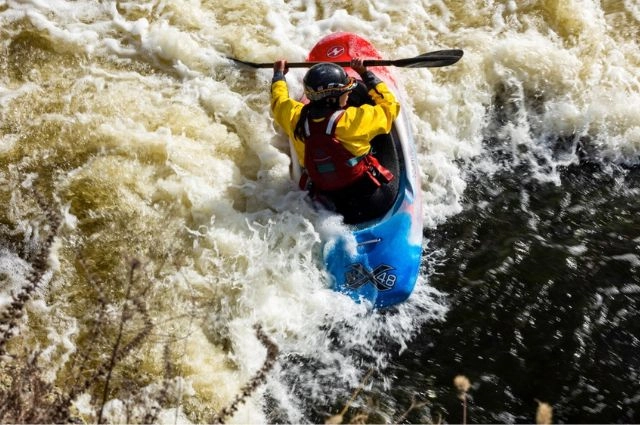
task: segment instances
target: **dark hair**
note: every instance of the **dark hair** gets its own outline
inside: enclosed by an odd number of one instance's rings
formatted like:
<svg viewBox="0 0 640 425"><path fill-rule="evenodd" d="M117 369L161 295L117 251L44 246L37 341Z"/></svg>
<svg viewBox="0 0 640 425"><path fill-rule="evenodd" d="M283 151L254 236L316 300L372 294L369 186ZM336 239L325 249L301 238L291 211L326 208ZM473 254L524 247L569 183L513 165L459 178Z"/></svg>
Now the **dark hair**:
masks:
<svg viewBox="0 0 640 425"><path fill-rule="evenodd" d="M306 139L305 123L307 120L309 115L309 111L311 104L305 104L301 110L300 116L294 130L294 137L302 141Z"/></svg>
<svg viewBox="0 0 640 425"><path fill-rule="evenodd" d="M301 111L299 119L294 130L294 136L303 142L307 137L305 129L305 123L308 118L318 118L327 116L329 113L339 109L340 108L339 101L339 96L329 97L314 101L304 105Z"/></svg>

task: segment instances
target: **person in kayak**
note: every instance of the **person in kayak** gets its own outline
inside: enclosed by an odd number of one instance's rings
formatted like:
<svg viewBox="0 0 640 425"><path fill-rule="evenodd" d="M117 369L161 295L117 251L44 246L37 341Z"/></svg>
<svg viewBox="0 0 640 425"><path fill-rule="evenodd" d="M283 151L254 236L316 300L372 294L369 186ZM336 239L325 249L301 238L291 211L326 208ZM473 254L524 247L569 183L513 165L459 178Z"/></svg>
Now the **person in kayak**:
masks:
<svg viewBox="0 0 640 425"><path fill-rule="evenodd" d="M347 106L349 95L359 84L355 78L349 76L341 66L331 63L320 63L312 66L303 79L304 91L309 103L305 104L290 98L285 78L288 68L285 60L275 61L271 89L271 108L274 119L292 141L303 171L299 184L302 189L309 190L313 197L320 200L329 208L343 215L345 223L351 224L366 221L380 216L390 208L395 198L397 185L388 185L394 177L389 170L382 166L372 152L371 141L374 137L391 131L393 121L399 114L400 105L386 84L364 66L362 58L354 58L350 65L361 77L372 103L358 106Z"/></svg>

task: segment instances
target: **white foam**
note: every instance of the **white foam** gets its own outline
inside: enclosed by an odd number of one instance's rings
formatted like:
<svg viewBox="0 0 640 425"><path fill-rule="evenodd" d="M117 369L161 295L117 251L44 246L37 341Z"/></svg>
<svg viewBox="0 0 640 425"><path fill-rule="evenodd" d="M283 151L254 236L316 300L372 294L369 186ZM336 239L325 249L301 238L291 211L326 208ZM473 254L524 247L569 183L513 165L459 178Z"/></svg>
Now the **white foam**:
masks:
<svg viewBox="0 0 640 425"><path fill-rule="evenodd" d="M42 110L62 102L55 114L42 114L34 123L21 120L21 131L1 136L0 156L14 152L23 134L33 134L35 126L60 128L55 145L69 154L74 168L56 175L54 186L62 206L63 226L51 262L59 271L52 279L66 279L72 268L75 241L108 239L126 249L129 229L95 227L95 233L84 234L87 223L127 211L131 227L149 236L149 244L169 253L179 246L175 264L163 257L147 259L152 265L170 267L157 286L167 290L171 311L156 312L163 319L194 311L200 321L176 320L175 327L186 335L182 343L185 386L197 409L224 406L260 366L265 354L251 327L259 322L286 355L297 355L318 366L314 371L277 366L266 387L296 422L306 420L286 378L296 371L309 377L304 389L323 401L357 385L365 372L356 352L367 351L375 365L384 366L389 354L384 347L371 352L373 339L390 339L403 351L421 326L444 315L446 303L423 276L410 300L391 316L374 313L331 290L321 259L321 237L346 231L339 221L315 210L289 179L283 135L272 126L268 93L271 70L246 70L235 66L224 57L270 62L280 58L301 61L318 38L332 31L356 31L372 41L386 58L395 59L446 48L464 48L465 56L454 66L431 69L394 69L415 136L421 170L425 227L435 227L461 211L466 188L465 163L491 173L503 166L489 159L475 162L487 137L501 136L520 162L530 162L539 178L559 183L557 169L572 158L555 158L545 141L562 136L590 136L607 158L637 164L640 150L638 43L611 32L597 2L554 3L558 14L548 18L533 4L487 2L474 9L452 3L371 0L338 5L307 0L225 1L122 2L8 1L0 19L10 38L24 30L36 32L50 44L52 58L73 56L82 64L72 85L62 62L59 75L39 75L30 83L3 76L0 94L3 121L16 111L32 110L29 102L41 102ZM46 322L51 354L59 347L58 366L73 349L72 326L57 318ZM22 284L29 265L12 253L0 256L0 268L11 276L0 297L0 306L8 304L8 291ZM499 100L517 108L499 134L487 133L497 92L504 88L510 96ZM10 206L16 229L31 237L44 233L20 212L31 205L14 195ZM26 190L35 186L39 173L24 176L16 164L1 172L3 185ZM264 421L259 393L240 412L237 420ZM292 97L300 96L303 70L291 70L287 75ZM49 147L32 141L30 158L47 158ZM109 417L119 420L122 407L116 399L109 404ZM335 388L321 388L314 375L335 380ZM98 185L94 197L81 191L84 181ZM527 109L533 94L542 98L541 110ZM637 21L638 7L627 0L623 5ZM162 417L188 420L180 408ZM536 155L553 164L549 169L535 166ZM64 314L67 307L40 311L43 315ZM84 412L90 402L81 396L76 405ZM569 247L571 255L582 255L584 246ZM635 265L638 259L627 256L619 259Z"/></svg>

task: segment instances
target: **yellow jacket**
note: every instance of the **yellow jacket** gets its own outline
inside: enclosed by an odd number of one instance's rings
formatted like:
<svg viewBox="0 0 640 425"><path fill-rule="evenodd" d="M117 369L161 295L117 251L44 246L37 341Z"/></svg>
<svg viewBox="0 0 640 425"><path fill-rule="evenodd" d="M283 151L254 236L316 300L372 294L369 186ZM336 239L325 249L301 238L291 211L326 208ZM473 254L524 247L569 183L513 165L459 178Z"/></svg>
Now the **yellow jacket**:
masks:
<svg viewBox="0 0 640 425"><path fill-rule="evenodd" d="M395 97L384 82L379 82L369 93L375 102L375 106L365 104L358 107L348 107L338 122L335 133L336 138L342 142L343 146L355 156L360 156L368 153L370 149L370 140L377 135L390 132L394 120L399 114L400 106ZM294 136L294 130L299 119L303 103L290 98L287 85L285 79L271 83L271 109L275 120L292 141L301 166L304 166L304 152L305 144Z"/></svg>

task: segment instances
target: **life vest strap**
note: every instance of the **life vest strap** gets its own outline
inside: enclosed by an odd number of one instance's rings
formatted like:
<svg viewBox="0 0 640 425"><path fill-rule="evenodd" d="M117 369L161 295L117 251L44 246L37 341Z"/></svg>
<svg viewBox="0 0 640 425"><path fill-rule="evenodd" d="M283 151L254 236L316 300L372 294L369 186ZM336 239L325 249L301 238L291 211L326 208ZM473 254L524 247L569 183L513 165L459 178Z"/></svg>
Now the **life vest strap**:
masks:
<svg viewBox="0 0 640 425"><path fill-rule="evenodd" d="M368 154L364 159L366 163L368 168L367 173L369 177L378 187L382 185L390 182L394 177L393 173L381 164L375 156Z"/></svg>
<svg viewBox="0 0 640 425"><path fill-rule="evenodd" d="M325 135L333 136L336 127L339 120L345 111L343 110L337 110L329 117L325 131ZM309 125L309 120L308 116L305 120L304 125L305 134L308 138L311 135Z"/></svg>
<svg viewBox="0 0 640 425"><path fill-rule="evenodd" d="M360 156L350 158L347 162L347 165L351 166L349 167L353 167L355 166L368 155L368 153Z"/></svg>
<svg viewBox="0 0 640 425"><path fill-rule="evenodd" d="M343 110L337 110L330 116L327 127L325 133L326 135L333 136L339 120L341 118L345 111Z"/></svg>

